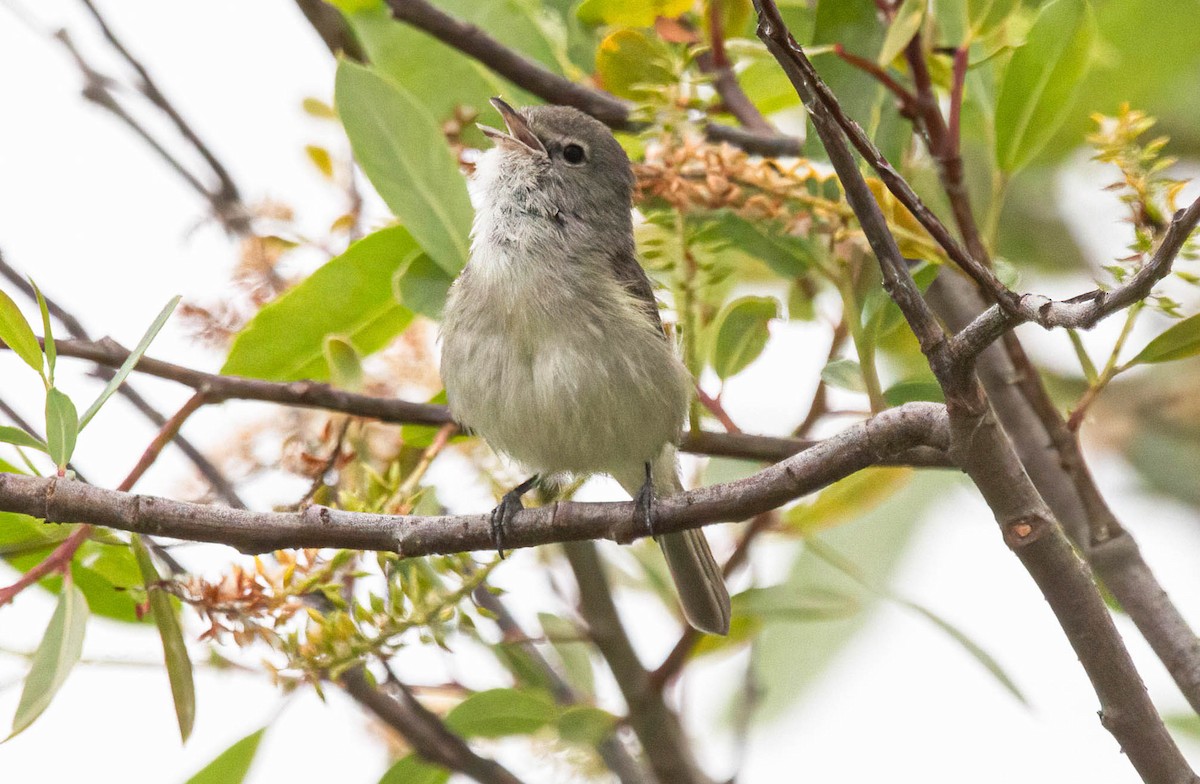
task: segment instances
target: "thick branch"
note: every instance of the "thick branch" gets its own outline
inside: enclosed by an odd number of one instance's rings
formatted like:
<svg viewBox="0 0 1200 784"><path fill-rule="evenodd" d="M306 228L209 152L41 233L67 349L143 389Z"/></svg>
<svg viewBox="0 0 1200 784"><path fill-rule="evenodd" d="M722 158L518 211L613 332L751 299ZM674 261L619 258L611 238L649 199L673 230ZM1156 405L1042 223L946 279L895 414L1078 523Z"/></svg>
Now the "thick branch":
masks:
<svg viewBox="0 0 1200 784"><path fill-rule="evenodd" d="M264 552L286 548L325 547L393 551L407 557L491 549L493 545L489 515L435 516L394 516L349 512L315 505L296 512L255 512L117 492L66 479L0 474L0 510L23 513L55 522L85 522L133 532L230 545L245 552ZM881 458L920 443L942 449L948 443L944 407L933 403L912 403L885 412L743 480L701 488L660 500L657 504L656 532L662 535L717 522L745 519L779 506L878 462ZM505 544L512 549L559 542L606 538L626 543L647 534L631 503L561 503L518 512Z"/></svg>

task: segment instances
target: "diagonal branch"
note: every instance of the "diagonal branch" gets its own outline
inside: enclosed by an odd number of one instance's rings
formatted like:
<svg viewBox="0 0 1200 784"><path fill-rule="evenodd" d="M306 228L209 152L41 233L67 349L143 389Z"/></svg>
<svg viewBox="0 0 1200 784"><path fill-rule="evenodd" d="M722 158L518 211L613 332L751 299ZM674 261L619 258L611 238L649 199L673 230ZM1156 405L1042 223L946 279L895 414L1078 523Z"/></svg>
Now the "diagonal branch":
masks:
<svg viewBox="0 0 1200 784"><path fill-rule="evenodd" d="M397 552L406 557L492 549L493 543L489 515L431 516L396 516L350 512L315 505L296 512L256 512L107 490L64 478L43 478L0 473L0 510L16 512L55 522L81 522L134 532L224 544L252 554L287 548L329 547ZM696 489L657 502L656 533L665 534L718 522L745 519L780 506L871 465L896 452L921 444L942 448L947 444L946 409L937 403L912 403L887 411L745 479ZM518 512L505 544L512 549L561 542L605 538L627 543L647 534L631 503L559 503Z"/></svg>
<svg viewBox="0 0 1200 784"><path fill-rule="evenodd" d="M574 82L507 47L477 27L454 18L424 0L386 0L394 18L421 30L472 58L531 93L551 103L574 106L617 130L634 130L641 126L632 120L630 104L604 91ZM724 141L740 147L748 152L771 156L798 156L802 147L798 139L775 132L764 132L757 129L737 128L711 123L706 126L706 134L712 141Z"/></svg>
<svg viewBox="0 0 1200 784"><path fill-rule="evenodd" d="M521 784L520 780L496 761L479 756L471 749L463 738L448 729L442 720L423 706L405 685L397 681L393 683L395 694L391 695L369 681L362 667L357 667L343 674L339 682L349 695L401 735L424 759L455 772L460 772L482 784Z"/></svg>
<svg viewBox="0 0 1200 784"><path fill-rule="evenodd" d="M939 353L929 337L932 315L925 301L911 298L909 290L915 287L906 268L897 264L893 241L872 237L879 206L871 199L855 199L849 195L866 187L846 148L839 123L830 120L828 102L820 96L830 94L790 34L773 0L754 0L759 14L759 36L773 53L807 107L856 214L872 242L885 277L900 277L888 290L916 334L947 397L952 454L974 482L994 514L1006 541L1040 588L1086 672L1101 704L1101 723L1112 733L1142 778L1151 784L1198 781L1164 726L1096 588L1093 577L1031 481L1006 434L1000 428L977 381L957 363L947 362L944 342Z"/></svg>
<svg viewBox="0 0 1200 784"><path fill-rule="evenodd" d="M1089 329L1108 316L1146 298L1156 284L1170 273L1174 260L1200 222L1200 196L1186 208L1175 213L1159 245L1147 263L1124 283L1111 290L1097 289L1064 301L1051 300L1041 295L1029 294L1017 295L1007 312L994 305L969 324L954 338L954 352L963 357L972 358L1003 334L1021 323L1032 322L1046 328Z"/></svg>

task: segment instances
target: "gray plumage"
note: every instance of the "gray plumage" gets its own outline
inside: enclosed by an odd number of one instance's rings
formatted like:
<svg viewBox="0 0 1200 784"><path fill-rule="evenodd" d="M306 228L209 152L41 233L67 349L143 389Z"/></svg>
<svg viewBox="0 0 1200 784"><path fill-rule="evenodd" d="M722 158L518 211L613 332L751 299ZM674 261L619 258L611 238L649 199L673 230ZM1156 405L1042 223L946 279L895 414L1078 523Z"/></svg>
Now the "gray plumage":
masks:
<svg viewBox="0 0 1200 784"><path fill-rule="evenodd" d="M533 107L518 113L497 100L509 132L483 128L497 143L480 157L470 186L475 212L470 262L450 291L442 331L442 374L454 418L483 436L491 445L540 475L609 473L633 496L643 484L645 463L652 463L656 493L667 495L680 491L675 447L686 417L692 382L662 328L651 285L636 258L631 219L633 176L627 156L605 126L572 107ZM688 618L695 627L723 635L729 630L729 597L701 530L659 537Z"/></svg>

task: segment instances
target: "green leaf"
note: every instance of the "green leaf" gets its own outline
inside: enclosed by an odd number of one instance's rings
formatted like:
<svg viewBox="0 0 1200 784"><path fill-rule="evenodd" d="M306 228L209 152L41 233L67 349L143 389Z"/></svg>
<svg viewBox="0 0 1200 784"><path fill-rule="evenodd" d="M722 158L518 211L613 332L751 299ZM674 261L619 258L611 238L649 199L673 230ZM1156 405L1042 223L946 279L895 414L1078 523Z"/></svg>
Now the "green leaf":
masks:
<svg viewBox="0 0 1200 784"><path fill-rule="evenodd" d="M798 696L826 670L871 615L867 610L878 597L827 563L806 547L795 560L785 583L800 596L827 595L857 597L865 610L845 617L804 624L770 624L764 628L754 647L753 675L763 687L757 696L756 718L767 721L794 707ZM906 552L906 547L928 507L963 484L949 472L916 472L911 482L887 501L848 523L823 532L821 540L851 559L875 584L884 584Z"/></svg>
<svg viewBox="0 0 1200 784"><path fill-rule="evenodd" d="M750 221L730 211L722 211L709 229L707 226L698 239L706 241L715 236L719 248L730 248L759 260L780 276L790 280L800 277L812 267L817 251L809 238L782 233L782 228L763 221Z"/></svg>
<svg viewBox="0 0 1200 784"><path fill-rule="evenodd" d="M424 250L450 275L456 275L465 265L469 254L468 237L472 220L472 211L465 183L436 119L407 91L366 68L344 60L338 64L335 85L335 104L347 132L355 158L382 198Z"/></svg>
<svg viewBox="0 0 1200 784"><path fill-rule="evenodd" d="M996 160L1002 171L1013 172L1028 164L1049 140L1066 117L1076 90L1090 60L1095 32L1095 20L1088 0L1054 0L1041 8L1030 30L1025 44L1015 51L1003 77L996 106Z"/></svg>
<svg viewBox="0 0 1200 784"><path fill-rule="evenodd" d="M618 721L617 717L601 709L585 705L577 705L564 710L558 721L558 733L563 740L595 748L612 733Z"/></svg>
<svg viewBox="0 0 1200 784"><path fill-rule="evenodd" d="M5 344L27 364L40 374L43 374L43 359L42 350L30 326L14 301L4 291L0 290L0 340Z"/></svg>
<svg viewBox="0 0 1200 784"><path fill-rule="evenodd" d="M44 353L48 370L48 378L50 385L54 384L55 369L57 353L53 336L51 320L46 300L36 283L30 277L29 282L35 294L42 320L44 344Z"/></svg>
<svg viewBox="0 0 1200 784"><path fill-rule="evenodd" d="M967 15L973 37L985 35L1004 21L1019 8L1019 0L967 0Z"/></svg>
<svg viewBox="0 0 1200 784"><path fill-rule="evenodd" d="M635 27L650 27L657 17L676 18L692 9L693 0L583 0L576 12L580 20L588 24L625 25Z"/></svg>
<svg viewBox="0 0 1200 784"><path fill-rule="evenodd" d="M31 725L46 708L80 658L88 617L87 602L81 591L69 581L63 591L42 639L33 657L31 670L26 678L9 738L18 734Z"/></svg>
<svg viewBox="0 0 1200 784"><path fill-rule="evenodd" d="M590 644L583 639L581 632L572 622L551 613L538 613L539 623L545 635L549 640L563 667L563 673L574 688L583 695L590 698L595 695L594 671L590 653Z"/></svg>
<svg viewBox="0 0 1200 784"><path fill-rule="evenodd" d="M1200 716L1194 713L1189 712L1187 713L1177 713L1164 716L1164 721L1169 728L1179 735L1188 737L1193 741L1200 741Z"/></svg>
<svg viewBox="0 0 1200 784"><path fill-rule="evenodd" d="M832 387L861 393L866 391L866 386L863 379L861 366L857 361L849 359L835 359L827 363L820 373L820 377L827 384Z"/></svg>
<svg viewBox="0 0 1200 784"><path fill-rule="evenodd" d="M820 530L831 528L857 518L875 508L904 488L912 478L912 469L902 468L878 467L865 469L835 483L819 493L812 502L795 505L783 513L783 523L789 529L808 535Z"/></svg>
<svg viewBox="0 0 1200 784"><path fill-rule="evenodd" d="M1126 366L1167 362L1194 356L1200 353L1200 313L1177 322L1146 345Z"/></svg>
<svg viewBox="0 0 1200 784"><path fill-rule="evenodd" d="M185 784L242 784L254 760L266 728L263 727L234 743L188 780Z"/></svg>
<svg viewBox="0 0 1200 784"><path fill-rule="evenodd" d="M722 380L737 374L757 358L765 346L769 337L769 322L778 317L778 302L774 298L749 296L733 301L723 308L714 321L714 336L710 355L712 366Z"/></svg>
<svg viewBox="0 0 1200 784"><path fill-rule="evenodd" d="M166 666L182 741L186 742L193 728L195 715L195 694L192 664L184 641L177 609L170 596L160 585L160 577L139 535L133 534L131 543L146 589L151 611L161 638Z"/></svg>
<svg viewBox="0 0 1200 784"><path fill-rule="evenodd" d="M412 753L396 762L379 780L378 784L446 784L450 777L450 771L425 761L417 753Z"/></svg>
<svg viewBox="0 0 1200 784"><path fill-rule="evenodd" d="M48 452L48 448L46 444L39 439L27 433L19 428L8 426L0 426L0 442L8 443L23 447L31 448L44 452Z"/></svg>
<svg viewBox="0 0 1200 784"><path fill-rule="evenodd" d="M618 96L635 100L644 100L658 88L675 82L675 76L670 67L670 53L660 39L635 29L620 29L602 39L596 54L596 71L603 88Z"/></svg>
<svg viewBox="0 0 1200 784"><path fill-rule="evenodd" d="M108 383L97 398L79 420L78 430L82 430L91 420L103 405L116 391L132 371L134 367L145 353L180 301L182 296L177 295L170 300L160 312L139 342Z"/></svg>
<svg viewBox="0 0 1200 784"><path fill-rule="evenodd" d="M331 382L337 387L352 391L361 391L363 380L363 373L361 358L351 342L338 336L327 336L324 341L323 348L324 357L330 370Z"/></svg>
<svg viewBox="0 0 1200 784"><path fill-rule="evenodd" d="M74 450L78 433L79 421L75 406L68 396L52 386L47 392L46 401L46 417L47 451L57 467L63 467L69 462Z"/></svg>
<svg viewBox="0 0 1200 784"><path fill-rule="evenodd" d="M889 406L897 406L910 402L923 401L944 402L944 394L939 384L933 378L917 378L898 382L884 391L884 398Z"/></svg>
<svg viewBox="0 0 1200 784"><path fill-rule="evenodd" d="M435 320L440 320L445 302L453 277L438 265L425 253L416 253L409 256L393 276L392 283L394 294L397 301L413 311Z"/></svg>
<svg viewBox="0 0 1200 784"><path fill-rule="evenodd" d="M925 7L927 0L904 0L897 11L890 24L877 59L879 65L886 68L907 46L919 29L923 20Z"/></svg>
<svg viewBox="0 0 1200 784"><path fill-rule="evenodd" d="M412 321L412 311L396 302L392 289L392 277L421 250L405 228L397 226L378 231L351 245L344 253L325 263L307 279L261 309L236 337L221 373L278 381L330 379L330 369L322 350L326 335L336 334L348 340L362 357L383 348Z"/></svg>
<svg viewBox="0 0 1200 784"><path fill-rule="evenodd" d="M1008 691L1020 702L1028 708L1029 702L1016 684L999 663L975 641L955 626L926 608L914 602L902 599L896 599L899 603L923 616L957 643L973 658L977 661Z"/></svg>
<svg viewBox="0 0 1200 784"><path fill-rule="evenodd" d="M1067 329L1068 335L1086 379L1091 384L1095 384L1098 380L1099 374L1084 345L1077 330L1071 329Z"/></svg>
<svg viewBox="0 0 1200 784"><path fill-rule="evenodd" d="M507 688L500 688L474 693L448 713L445 720L447 728L465 737L496 737L531 734L555 720L557 710L553 700L544 693Z"/></svg>

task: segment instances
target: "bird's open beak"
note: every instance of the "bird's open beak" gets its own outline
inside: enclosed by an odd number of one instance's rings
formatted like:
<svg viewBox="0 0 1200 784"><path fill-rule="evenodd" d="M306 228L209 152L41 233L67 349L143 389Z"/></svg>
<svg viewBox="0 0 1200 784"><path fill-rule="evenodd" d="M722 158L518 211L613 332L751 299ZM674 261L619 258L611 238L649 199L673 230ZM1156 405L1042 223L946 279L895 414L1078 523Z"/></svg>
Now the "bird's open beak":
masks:
<svg viewBox="0 0 1200 784"><path fill-rule="evenodd" d="M485 135L499 143L510 143L534 153L547 155L547 151L539 139L535 136L524 117L502 99L495 97L490 99L490 103L496 108L503 118L507 129L507 133L483 124L476 125Z"/></svg>

